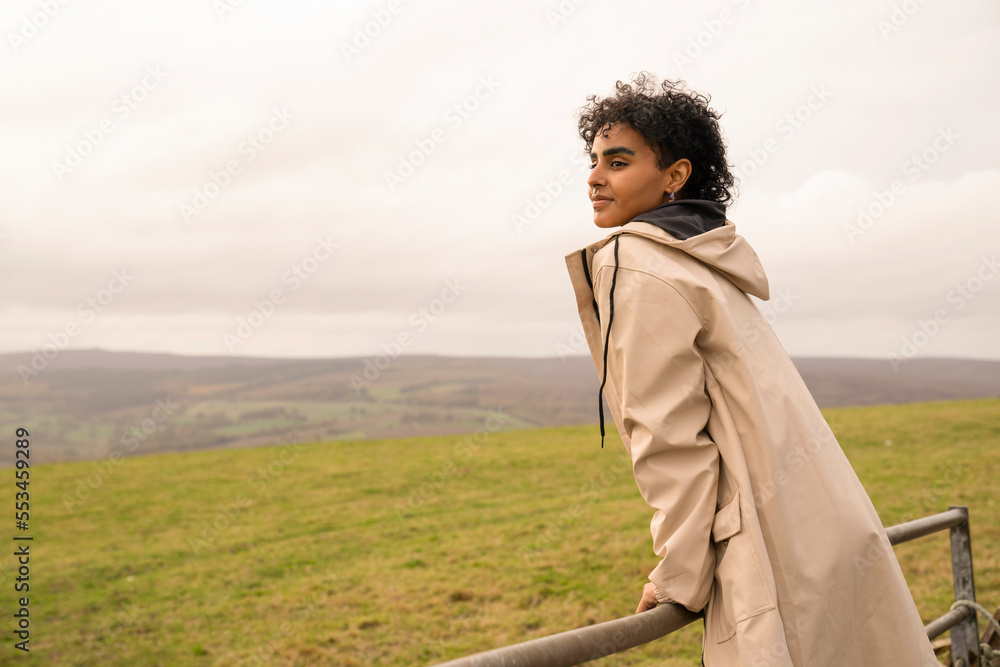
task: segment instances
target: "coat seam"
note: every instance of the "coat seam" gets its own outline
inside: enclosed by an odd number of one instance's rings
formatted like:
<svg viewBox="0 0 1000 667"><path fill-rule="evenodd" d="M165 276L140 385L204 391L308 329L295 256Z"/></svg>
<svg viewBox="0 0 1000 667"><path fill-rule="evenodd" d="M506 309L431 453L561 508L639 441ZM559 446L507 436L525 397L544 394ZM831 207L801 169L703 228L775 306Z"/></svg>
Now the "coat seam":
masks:
<svg viewBox="0 0 1000 667"><path fill-rule="evenodd" d="M700 326L702 330L706 329L705 323L701 316L691 303L687 297L677 286L657 275L645 270L619 265L618 269L644 274L669 287L679 295L689 307L698 320ZM612 269L615 267L605 264L598 269L597 274L608 268Z"/></svg>

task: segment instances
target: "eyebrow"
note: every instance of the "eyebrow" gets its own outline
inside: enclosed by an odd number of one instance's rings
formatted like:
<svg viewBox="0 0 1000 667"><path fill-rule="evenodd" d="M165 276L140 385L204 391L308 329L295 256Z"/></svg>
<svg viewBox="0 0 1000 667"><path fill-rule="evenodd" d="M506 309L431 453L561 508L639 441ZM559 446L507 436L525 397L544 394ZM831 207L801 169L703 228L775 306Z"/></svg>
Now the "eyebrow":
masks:
<svg viewBox="0 0 1000 667"><path fill-rule="evenodd" d="M624 146L617 146L606 149L601 154L606 157L615 154L624 154L633 156L637 154L632 150ZM597 154L592 152L590 155L591 158L596 158Z"/></svg>

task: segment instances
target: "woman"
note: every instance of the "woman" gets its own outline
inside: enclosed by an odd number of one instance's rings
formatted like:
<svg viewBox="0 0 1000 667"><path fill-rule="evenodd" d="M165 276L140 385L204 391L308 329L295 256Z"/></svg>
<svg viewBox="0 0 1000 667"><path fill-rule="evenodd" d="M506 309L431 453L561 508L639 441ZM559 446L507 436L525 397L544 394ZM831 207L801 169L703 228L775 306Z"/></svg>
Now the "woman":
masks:
<svg viewBox="0 0 1000 667"><path fill-rule="evenodd" d="M716 113L708 105L709 99L666 80L659 86L644 72L631 85L618 81L614 97L589 96L578 127L594 166L588 181L596 225L613 233L565 256L582 323L607 403L630 458L639 492L655 511L651 524L654 552L661 557L642 593L637 613L670 601L705 614L703 663L709 667L938 665L878 515L793 363L749 295L768 300L768 282L758 257L725 214L733 185ZM603 447L603 403L600 416Z"/></svg>

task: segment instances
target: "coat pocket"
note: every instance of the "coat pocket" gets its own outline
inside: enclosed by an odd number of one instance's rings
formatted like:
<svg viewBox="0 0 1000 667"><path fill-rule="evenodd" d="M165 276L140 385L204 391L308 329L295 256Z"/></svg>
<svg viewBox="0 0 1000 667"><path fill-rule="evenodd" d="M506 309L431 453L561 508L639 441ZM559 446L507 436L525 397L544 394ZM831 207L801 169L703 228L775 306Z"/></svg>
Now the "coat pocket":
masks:
<svg viewBox="0 0 1000 667"><path fill-rule="evenodd" d="M738 491L729 503L716 512L712 527L712 535L716 557L715 578L709 612L712 618L707 620L717 643L727 641L735 635L737 623L776 606L762 566L760 555L752 537L746 528Z"/></svg>

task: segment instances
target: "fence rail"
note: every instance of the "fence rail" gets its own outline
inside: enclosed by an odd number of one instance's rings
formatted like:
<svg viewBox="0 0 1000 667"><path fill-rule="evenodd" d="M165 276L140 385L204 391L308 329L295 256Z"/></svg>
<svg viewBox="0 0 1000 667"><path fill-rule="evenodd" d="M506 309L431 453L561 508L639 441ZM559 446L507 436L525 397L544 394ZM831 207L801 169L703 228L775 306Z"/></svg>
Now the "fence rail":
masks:
<svg viewBox="0 0 1000 667"><path fill-rule="evenodd" d="M678 604L662 604L648 611L440 663L437 667L569 667L605 657L663 637L702 617L702 613L695 613ZM886 531L889 541L893 546L946 529L950 531L955 600L975 600L972 559L967 506L951 506L948 511L889 527ZM980 664L978 628L975 609L960 606L924 626L930 640L951 629L952 667L972 667Z"/></svg>

